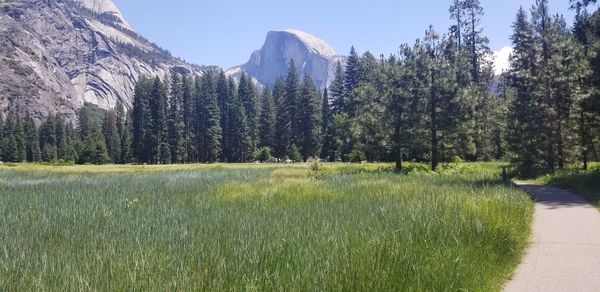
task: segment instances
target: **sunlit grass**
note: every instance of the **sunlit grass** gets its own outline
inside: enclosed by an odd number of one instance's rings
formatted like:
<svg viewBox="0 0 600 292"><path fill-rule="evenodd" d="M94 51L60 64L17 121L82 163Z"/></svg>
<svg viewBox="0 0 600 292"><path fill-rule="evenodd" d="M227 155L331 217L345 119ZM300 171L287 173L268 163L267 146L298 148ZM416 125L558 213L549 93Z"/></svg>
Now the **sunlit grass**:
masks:
<svg viewBox="0 0 600 292"><path fill-rule="evenodd" d="M411 174L400 175L393 172L391 164L325 164L315 173L310 164L290 165L211 165L139 166L59 166L20 165L0 167L0 290L49 290L60 291L83 290L119 291L226 290L255 290L312 291L316 290L401 291L435 291L444 290L499 291L517 263L528 237L533 205L524 193L500 183L498 168L493 164L455 164L435 175L414 164Z"/></svg>

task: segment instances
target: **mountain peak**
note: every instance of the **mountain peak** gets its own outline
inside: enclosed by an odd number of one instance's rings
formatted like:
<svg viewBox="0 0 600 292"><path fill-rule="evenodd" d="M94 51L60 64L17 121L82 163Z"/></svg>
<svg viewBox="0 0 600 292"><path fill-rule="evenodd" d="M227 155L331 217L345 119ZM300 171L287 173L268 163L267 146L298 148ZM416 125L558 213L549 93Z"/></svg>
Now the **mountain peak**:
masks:
<svg viewBox="0 0 600 292"><path fill-rule="evenodd" d="M313 49L316 53L321 55L333 57L337 55L335 51L328 43L321 39L313 35L299 30L293 29L287 29L283 31L295 35L298 39L305 43L309 48Z"/></svg>
<svg viewBox="0 0 600 292"><path fill-rule="evenodd" d="M244 73L257 81L261 84L267 86L273 86L277 79L287 74L289 63L291 59L295 62L299 76L310 75L319 89L323 89L330 83L330 77L338 61L343 61L343 58L337 55L334 49L325 41L315 36L305 32L293 29L288 29L283 31L272 31L268 32L265 42L261 49L254 52L247 63L237 67L232 68L226 72L227 75L237 77Z"/></svg>
<svg viewBox="0 0 600 292"><path fill-rule="evenodd" d="M104 14L108 14L114 16L122 25L125 29L133 30L127 22L115 4L110 0L77 0L82 6L88 9L97 13Z"/></svg>

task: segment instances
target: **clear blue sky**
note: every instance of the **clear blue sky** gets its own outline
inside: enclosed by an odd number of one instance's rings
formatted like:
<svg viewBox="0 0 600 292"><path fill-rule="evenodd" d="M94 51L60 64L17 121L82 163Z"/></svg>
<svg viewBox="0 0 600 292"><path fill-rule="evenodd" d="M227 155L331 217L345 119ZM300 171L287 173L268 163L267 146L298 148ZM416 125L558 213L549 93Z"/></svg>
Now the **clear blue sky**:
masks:
<svg viewBox="0 0 600 292"><path fill-rule="evenodd" d="M169 50L176 56L199 65L218 65L226 69L246 62L253 51L261 47L268 31L295 28L315 35L325 40L340 54L346 54L352 44L359 52L370 51L375 55L396 53L400 44L413 41L422 36L428 25L433 24L438 31L446 31L450 24L448 11L451 0L427 1L374 0L362 1L318 0L288 1L284 0L239 0L235 1L221 0L168 0L113 0L134 29L152 41ZM481 0L486 14L483 22L493 50L497 50L510 45L511 26L519 6L530 8L536 0ZM570 24L574 12L568 10L568 0L549 0L552 13L565 14Z"/></svg>

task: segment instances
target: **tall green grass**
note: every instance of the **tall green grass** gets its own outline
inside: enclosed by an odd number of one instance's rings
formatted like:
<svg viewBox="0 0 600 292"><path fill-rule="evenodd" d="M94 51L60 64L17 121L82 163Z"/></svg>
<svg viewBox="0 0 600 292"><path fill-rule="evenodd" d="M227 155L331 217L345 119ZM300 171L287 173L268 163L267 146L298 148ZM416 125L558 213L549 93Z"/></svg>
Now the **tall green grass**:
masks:
<svg viewBox="0 0 600 292"><path fill-rule="evenodd" d="M296 291L334 290L373 291L499 291L517 263L527 241L533 205L524 193L501 183L497 167L491 164L457 165L436 174L418 170L406 175L394 174L389 165L358 165L326 164L321 167L236 165L144 167L136 166L77 166L56 168L26 165L0 169L0 290L30 291L35 290L69 291L78 290L123 291L221 290Z"/></svg>

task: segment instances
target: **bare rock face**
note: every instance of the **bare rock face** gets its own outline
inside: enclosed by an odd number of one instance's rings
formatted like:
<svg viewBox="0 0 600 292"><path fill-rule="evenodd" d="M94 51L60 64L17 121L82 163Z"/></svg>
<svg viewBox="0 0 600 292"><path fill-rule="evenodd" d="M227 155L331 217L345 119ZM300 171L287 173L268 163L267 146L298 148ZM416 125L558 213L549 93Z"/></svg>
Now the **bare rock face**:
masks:
<svg viewBox="0 0 600 292"><path fill-rule="evenodd" d="M95 104L102 108L113 108L119 100L127 107L131 106L135 84L140 76L158 76L163 77L173 71L201 74L203 68L185 63L171 56L169 52L156 46L134 32L113 3L109 0L16 0L0 2L0 115L8 112L27 113L40 120L50 113L60 113L70 119L75 119L77 110L86 103Z"/></svg>
<svg viewBox="0 0 600 292"><path fill-rule="evenodd" d="M267 34L266 40L262 48L254 52L251 56L249 62L243 65L229 69L226 73L231 76L239 77L243 72L253 78L261 84L267 86L273 86L277 79L287 74L290 60L293 60L301 77L307 74L313 79L315 83L320 89L324 89L331 82L337 61L343 62L343 58L337 55L335 51L324 41L314 36L304 32L296 30L287 30L283 31L272 31Z"/></svg>
<svg viewBox="0 0 600 292"><path fill-rule="evenodd" d="M77 0L80 5L90 10L100 14L106 14L114 16L118 23L125 28L134 31L126 21L119 10L113 2L109 0Z"/></svg>

